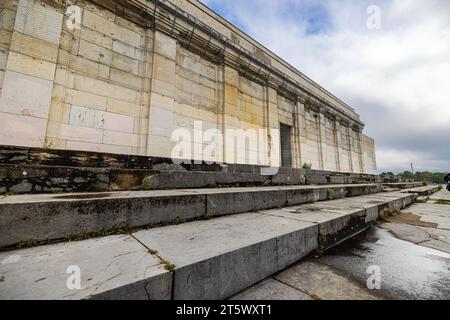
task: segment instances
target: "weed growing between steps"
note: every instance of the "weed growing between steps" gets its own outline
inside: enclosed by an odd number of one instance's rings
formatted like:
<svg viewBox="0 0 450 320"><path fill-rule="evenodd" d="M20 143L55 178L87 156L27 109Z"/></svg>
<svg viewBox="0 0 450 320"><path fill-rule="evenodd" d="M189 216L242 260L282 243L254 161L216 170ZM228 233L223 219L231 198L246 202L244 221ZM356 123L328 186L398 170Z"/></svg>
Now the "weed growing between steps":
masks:
<svg viewBox="0 0 450 320"><path fill-rule="evenodd" d="M324 252L326 248L327 240L326 236L320 234L318 242L319 246L317 250L316 251L315 257L317 258L323 256Z"/></svg>
<svg viewBox="0 0 450 320"><path fill-rule="evenodd" d="M169 271L172 272L174 272L176 268L176 265L173 264L167 261L166 262L164 268Z"/></svg>
<svg viewBox="0 0 450 320"><path fill-rule="evenodd" d="M164 267L167 271L174 272L176 268L176 265L172 264L170 261L166 260L160 256L158 250L152 249L151 248L147 250L149 254L158 258L164 266Z"/></svg>
<svg viewBox="0 0 450 320"><path fill-rule="evenodd" d="M426 196L428 197L420 197L416 199L416 203L423 203L421 204L426 203L429 201L430 197Z"/></svg>
<svg viewBox="0 0 450 320"><path fill-rule="evenodd" d="M118 235L131 234L133 230L133 229L131 225L123 225L125 226L121 226L108 229L104 229L98 232L84 233L82 233L66 238L66 241L71 242L87 240L87 239L105 237L113 235Z"/></svg>
<svg viewBox="0 0 450 320"><path fill-rule="evenodd" d="M450 200L441 200L443 199L436 201L436 204L443 205L450 205Z"/></svg>
<svg viewBox="0 0 450 320"><path fill-rule="evenodd" d="M334 189L330 188L328 188L327 191L327 199L329 200L333 200L334 198Z"/></svg>

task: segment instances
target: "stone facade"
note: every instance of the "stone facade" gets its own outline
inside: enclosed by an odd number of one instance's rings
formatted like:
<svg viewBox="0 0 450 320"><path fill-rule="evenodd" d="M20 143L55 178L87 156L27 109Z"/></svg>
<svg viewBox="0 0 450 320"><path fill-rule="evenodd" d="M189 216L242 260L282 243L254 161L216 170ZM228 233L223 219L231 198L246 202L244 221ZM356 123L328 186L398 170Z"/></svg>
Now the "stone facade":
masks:
<svg viewBox="0 0 450 320"><path fill-rule="evenodd" d="M179 157L190 159L277 167L281 165L280 126L289 127L292 166L299 169L306 163L319 170L376 174L374 141L362 134L364 125L354 110L197 1L193 0L128 1L108 0L104 1L28 0L0 0L0 145L26 146L66 150L76 150L170 158L179 143L172 135L178 129L187 130L194 137L187 147L190 153ZM223 134L223 139L195 139L200 134L212 129ZM246 141L242 143L226 133L230 129L245 132ZM74 3L80 15L74 17L66 7ZM216 141L216 149L204 155L211 141ZM251 134L252 130L261 134Z"/></svg>

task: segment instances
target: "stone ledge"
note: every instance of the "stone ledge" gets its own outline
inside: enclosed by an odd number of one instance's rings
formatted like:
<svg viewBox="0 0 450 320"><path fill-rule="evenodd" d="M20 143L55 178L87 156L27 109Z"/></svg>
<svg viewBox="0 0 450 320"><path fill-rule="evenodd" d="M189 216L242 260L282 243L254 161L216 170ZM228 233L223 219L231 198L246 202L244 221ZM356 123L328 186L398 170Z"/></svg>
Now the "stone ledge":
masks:
<svg viewBox="0 0 450 320"><path fill-rule="evenodd" d="M360 185L295 186L211 189L192 189L165 191L140 191L82 194L40 195L19 195L0 198L0 246L7 247L22 244L33 244L50 241L91 236L91 234L100 233L123 228L137 228L175 223L220 216L276 208L345 197L380 192L379 185Z"/></svg>
<svg viewBox="0 0 450 320"><path fill-rule="evenodd" d="M214 299L225 299L282 270L316 250L320 251L333 246L345 239L355 235L380 216L394 213L399 208L403 208L413 201L414 194L390 193L328 201L318 204L244 214L136 232L129 236L114 236L98 239L0 253L0 275L4 277L3 285L7 290L0 291L0 297L4 299L105 299L166 299L171 297L178 300L191 299L199 300ZM68 292L64 285L69 275L65 273L67 265L79 264L84 272L82 286L86 286L86 278L91 279L83 291ZM174 274L164 271L159 261L148 253L150 249L165 263L175 264Z"/></svg>
<svg viewBox="0 0 450 320"><path fill-rule="evenodd" d="M0 253L0 273L4 280L0 285L0 299L17 300L29 299L50 300L76 300L85 299L108 300L171 300L172 280L172 274L166 270L158 258L149 254L147 249L130 236L115 236L78 242L71 242L16 251L12 252ZM81 290L69 290L66 285L71 273L67 273L69 266L78 266L81 277Z"/></svg>
<svg viewBox="0 0 450 320"><path fill-rule="evenodd" d="M114 191L123 190L155 190L220 187L277 186L281 185L374 183L378 182L377 176L364 174L342 173L314 170L309 170L286 168L277 168L277 174L270 176L262 175L262 166L231 164L189 164L177 165L170 159L150 157L119 155L90 152L57 150L4 146L0 146L0 193L23 194L34 193L83 192Z"/></svg>

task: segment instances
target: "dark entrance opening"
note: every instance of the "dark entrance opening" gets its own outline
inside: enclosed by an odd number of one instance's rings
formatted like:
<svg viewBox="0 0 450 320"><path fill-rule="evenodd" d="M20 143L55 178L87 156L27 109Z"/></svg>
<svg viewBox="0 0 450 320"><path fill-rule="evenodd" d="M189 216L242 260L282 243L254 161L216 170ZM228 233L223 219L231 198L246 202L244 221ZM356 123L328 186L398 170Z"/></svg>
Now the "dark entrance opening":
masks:
<svg viewBox="0 0 450 320"><path fill-rule="evenodd" d="M280 135L281 151L281 155L282 167L285 167L292 168L292 150L291 135L292 127L284 124L280 124Z"/></svg>

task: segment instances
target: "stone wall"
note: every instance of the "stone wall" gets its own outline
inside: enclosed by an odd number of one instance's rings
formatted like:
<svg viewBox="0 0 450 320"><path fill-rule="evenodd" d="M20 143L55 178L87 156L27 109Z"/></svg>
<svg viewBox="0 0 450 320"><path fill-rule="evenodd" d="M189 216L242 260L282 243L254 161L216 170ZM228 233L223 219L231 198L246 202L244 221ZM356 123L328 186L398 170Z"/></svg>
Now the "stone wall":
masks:
<svg viewBox="0 0 450 320"><path fill-rule="evenodd" d="M375 154L375 141L371 138L364 135L362 135L362 149L364 168L364 172L370 174L377 174L377 162Z"/></svg>
<svg viewBox="0 0 450 320"><path fill-rule="evenodd" d="M67 22L70 18L66 11L69 2L64 0L0 0L0 145L10 145L171 158L177 158L280 167L280 123L291 127L292 159L293 167L300 168L307 162L314 169L341 172L376 173L374 141L362 135L363 124L354 110L316 84L197 1L160 1L156 8L154 2L137 0L127 2L78 0L74 2L80 10L80 26L72 29ZM189 133L192 140L182 142L174 138L174 133ZM227 134L229 129L244 133L245 142ZM212 141L216 141L216 148L208 149ZM210 132L223 133L223 139Z"/></svg>

